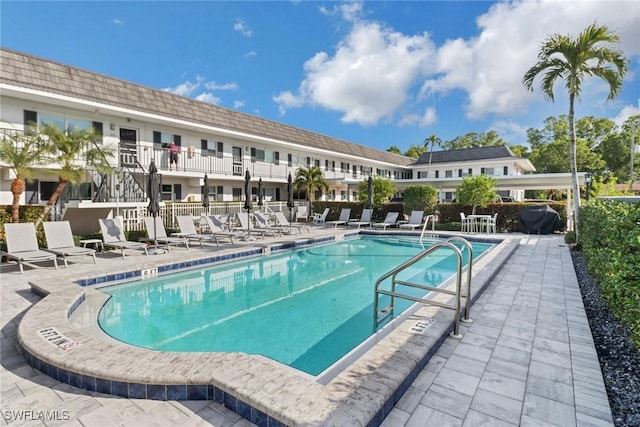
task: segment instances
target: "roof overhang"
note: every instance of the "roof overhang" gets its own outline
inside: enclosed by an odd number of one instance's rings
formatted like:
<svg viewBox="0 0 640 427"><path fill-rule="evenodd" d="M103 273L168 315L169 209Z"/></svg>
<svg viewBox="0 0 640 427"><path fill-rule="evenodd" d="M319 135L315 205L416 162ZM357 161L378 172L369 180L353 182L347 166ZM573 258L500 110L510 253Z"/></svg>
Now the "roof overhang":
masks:
<svg viewBox="0 0 640 427"><path fill-rule="evenodd" d="M508 189L513 190L519 189L524 190L540 190L567 189L572 187L572 180L571 173L548 173L546 174L533 174L517 175L495 176L498 190L504 190ZM409 186L421 184L430 185L438 189L442 189L453 190L462 183L463 178L444 178L436 179L423 178L419 179L396 180L395 183L401 190ZM585 181L586 172L577 173L578 185L584 185Z"/></svg>

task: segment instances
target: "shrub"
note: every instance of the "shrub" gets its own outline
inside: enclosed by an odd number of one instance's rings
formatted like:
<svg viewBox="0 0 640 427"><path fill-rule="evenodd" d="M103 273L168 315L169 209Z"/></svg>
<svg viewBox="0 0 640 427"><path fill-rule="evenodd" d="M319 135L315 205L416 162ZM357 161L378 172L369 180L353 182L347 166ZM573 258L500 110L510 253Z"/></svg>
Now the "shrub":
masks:
<svg viewBox="0 0 640 427"><path fill-rule="evenodd" d="M565 243L570 244L576 243L576 232L571 230L566 233L564 237Z"/></svg>
<svg viewBox="0 0 640 427"><path fill-rule="evenodd" d="M403 192L403 198L406 212L410 212L414 210L423 210L427 215L433 213L436 209L438 198L438 192L434 187L427 185L414 185L406 188Z"/></svg>
<svg viewBox="0 0 640 427"><path fill-rule="evenodd" d="M640 203L634 203L596 200L589 202L581 208L580 234L583 253L590 273L597 281L602 291L602 295L617 318L623 323L631 328L635 342L640 346Z"/></svg>

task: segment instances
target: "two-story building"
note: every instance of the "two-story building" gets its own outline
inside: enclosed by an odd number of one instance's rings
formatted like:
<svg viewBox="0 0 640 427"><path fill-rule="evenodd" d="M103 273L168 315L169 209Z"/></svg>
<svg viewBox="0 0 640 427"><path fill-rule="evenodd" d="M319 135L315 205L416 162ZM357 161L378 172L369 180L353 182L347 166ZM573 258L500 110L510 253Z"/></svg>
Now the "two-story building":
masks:
<svg viewBox="0 0 640 427"><path fill-rule="evenodd" d="M527 175L535 170L528 160L516 157L507 147L492 147L427 153L418 160L290 126L196 100L84 70L8 49L0 49L0 127L4 134L34 131L29 124L54 123L61 129L93 129L99 136L96 144L112 149L114 174L102 174L87 168L84 184L74 187L66 196L65 203L86 208L146 203L145 174L153 158L160 172L162 199L169 201L200 201L204 174L208 175L212 201L242 201L245 170L250 172L255 197L258 179L262 179L266 200L286 200L286 178L300 167L318 166L331 187L326 193L316 195L320 200L358 201L358 184L370 176L382 176L395 182L399 196L407 186L422 183L433 185L441 191L441 201L451 200L456 186L465 175L482 173L498 177L500 193L520 201L526 188L570 188L569 174ZM36 171L21 199L21 204L37 204L46 202L59 182L54 170L43 168ZM0 158L0 204L11 204L10 186L15 174L4 160ZM169 170L169 145L172 141L180 147L177 169Z"/></svg>

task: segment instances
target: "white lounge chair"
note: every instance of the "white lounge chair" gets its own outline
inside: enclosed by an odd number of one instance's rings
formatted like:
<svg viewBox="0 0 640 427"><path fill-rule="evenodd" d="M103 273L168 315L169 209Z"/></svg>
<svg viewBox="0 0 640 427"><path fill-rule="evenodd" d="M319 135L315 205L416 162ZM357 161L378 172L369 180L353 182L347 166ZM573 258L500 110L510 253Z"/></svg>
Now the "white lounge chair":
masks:
<svg viewBox="0 0 640 427"><path fill-rule="evenodd" d="M94 263L96 263L95 249L76 246L69 221L56 221L54 222L44 222L43 224L45 235L47 242L47 251L51 252L62 258L67 268L68 266L67 257L74 256L92 256Z"/></svg>
<svg viewBox="0 0 640 427"><path fill-rule="evenodd" d="M52 260L56 269L58 268L57 261L57 255L40 249L38 244L35 227L33 223L5 223L4 225L6 238L7 250L4 254L7 258L17 260L21 274L23 274L23 262L38 262Z"/></svg>
<svg viewBox="0 0 640 427"><path fill-rule="evenodd" d="M424 215L424 211L418 210L414 210L411 214L409 220L409 222L405 224L400 224L399 228L402 229L409 229L414 230L418 227L422 226L422 223Z"/></svg>
<svg viewBox="0 0 640 427"><path fill-rule="evenodd" d="M222 237L227 238L231 241L232 245L234 242L233 238L245 238L244 234L225 230L223 229L223 225L219 218L213 215L207 215L204 217L211 234L216 236L218 238Z"/></svg>
<svg viewBox="0 0 640 427"><path fill-rule="evenodd" d="M147 245L141 242L127 241L123 230L117 222L113 219L99 219L99 223L103 239L104 246L107 247L119 248L121 251L122 257L125 258L125 249L139 249L144 250L145 254L148 255Z"/></svg>
<svg viewBox="0 0 640 427"><path fill-rule="evenodd" d="M308 219L308 210L306 205L299 205L297 209L295 214L295 218L296 222L300 221L301 219L305 219L305 223Z"/></svg>
<svg viewBox="0 0 640 427"><path fill-rule="evenodd" d="M310 233L310 227L296 224L292 224L285 216L283 212L275 212L276 224L277 227L288 227L297 229L300 234L301 234L301 229L306 228L307 232Z"/></svg>
<svg viewBox="0 0 640 427"><path fill-rule="evenodd" d="M383 222L379 223L373 223L373 227L376 228L381 228L385 231L387 227L390 227L396 225L397 217L398 219L399 212L388 212Z"/></svg>
<svg viewBox="0 0 640 427"><path fill-rule="evenodd" d="M190 240L194 240L199 242L201 247L203 247L203 242L215 242L219 247L219 242L217 236L214 234L206 234L198 233L195 227L193 215L180 215L176 216L177 223L181 233L172 233L171 237L179 237L186 238Z"/></svg>
<svg viewBox="0 0 640 427"><path fill-rule="evenodd" d="M254 213L255 223L256 228L269 232L273 232L275 238L275 233L278 233L278 235L287 234L293 234L293 228L287 228L270 226L269 222L268 217L264 214L258 212ZM300 231L297 228L296 231Z"/></svg>
<svg viewBox="0 0 640 427"><path fill-rule="evenodd" d="M325 208L323 212L324 213L314 213L314 215L312 221L315 224L324 224L325 221L327 216L330 211L330 208Z"/></svg>
<svg viewBox="0 0 640 427"><path fill-rule="evenodd" d="M340 210L342 211L341 212L338 220L325 222L325 225L332 224L336 229L338 225L345 225L348 223L350 215L351 209L349 208L344 208Z"/></svg>
<svg viewBox="0 0 640 427"><path fill-rule="evenodd" d="M234 228L234 230L246 233L249 235L254 234L260 235L264 239L266 235L276 236L276 232L274 230L270 230L256 227L247 212L238 212L236 215L240 226Z"/></svg>
<svg viewBox="0 0 640 427"><path fill-rule="evenodd" d="M357 226L358 229L362 226L371 226L371 221L372 217L373 209L367 208L363 210L360 219L351 220L346 224L349 226Z"/></svg>
<svg viewBox="0 0 640 427"><path fill-rule="evenodd" d="M155 217L145 217L144 220L145 225L149 239L155 242L166 245L167 249L170 251L171 245L184 245L189 250L189 239L184 237L169 237L167 234L161 217L157 216Z"/></svg>

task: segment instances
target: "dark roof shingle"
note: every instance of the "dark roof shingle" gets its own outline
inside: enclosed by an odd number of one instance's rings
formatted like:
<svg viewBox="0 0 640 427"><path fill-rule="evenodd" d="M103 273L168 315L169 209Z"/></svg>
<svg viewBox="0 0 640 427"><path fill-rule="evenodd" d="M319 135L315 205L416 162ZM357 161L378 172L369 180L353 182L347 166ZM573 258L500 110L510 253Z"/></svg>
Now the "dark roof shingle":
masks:
<svg viewBox="0 0 640 427"><path fill-rule="evenodd" d="M431 164L442 163L461 162L510 157L518 158L507 146L504 145L498 146L478 147L452 150L442 151L433 151L431 158ZM428 152L422 154L414 165L429 164L430 153Z"/></svg>

